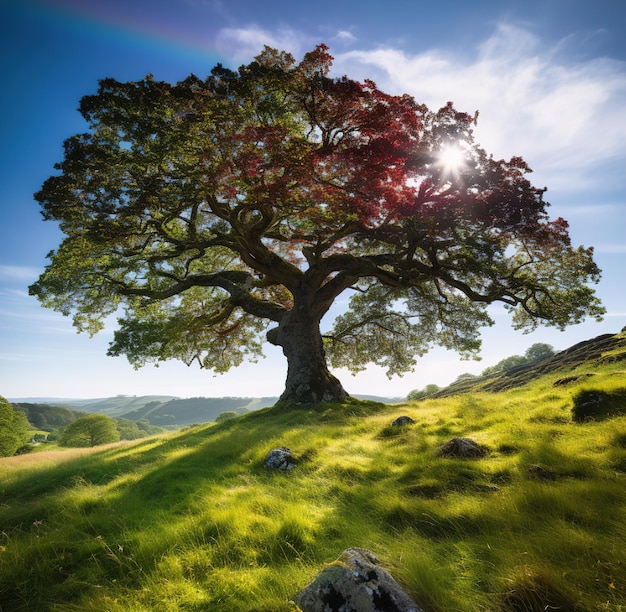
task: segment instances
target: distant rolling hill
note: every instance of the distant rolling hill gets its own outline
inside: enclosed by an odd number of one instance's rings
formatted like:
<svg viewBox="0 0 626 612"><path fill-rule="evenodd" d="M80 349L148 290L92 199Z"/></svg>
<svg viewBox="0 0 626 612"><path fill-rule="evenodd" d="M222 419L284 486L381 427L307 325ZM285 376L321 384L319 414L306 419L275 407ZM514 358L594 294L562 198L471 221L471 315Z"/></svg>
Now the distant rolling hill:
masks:
<svg viewBox="0 0 626 612"><path fill-rule="evenodd" d="M46 404L52 407L62 407L77 411L103 414L115 418L122 418L138 421L143 419L156 426L172 428L198 423L212 422L223 412L234 412L239 414L273 405L278 398L240 398L228 397L212 398L200 397L183 399L173 396L150 395L144 396L125 396L120 395L108 398L84 399L40 398L9 398L13 404L35 403L40 406Z"/></svg>
<svg viewBox="0 0 626 612"><path fill-rule="evenodd" d="M240 414L274 405L279 397L210 397L180 398L173 396L154 395L138 396L119 395L114 397L89 399L41 398L8 398L14 404L28 403L68 408L79 411L104 414L116 418L123 418L137 421L145 418L151 425L169 428L175 428L187 425L213 422L222 412L233 412ZM389 403L400 401L404 398L385 398L376 396L356 395L357 398Z"/></svg>
<svg viewBox="0 0 626 612"><path fill-rule="evenodd" d="M46 404L66 407L83 410L85 406L90 406L88 412L99 412L101 408L105 412L112 414L117 411L122 414L132 409L153 401L164 402L179 398L175 396L165 395L131 396L125 395L118 395L114 397L102 398L70 398L48 397L33 397L7 398L13 403L29 403Z"/></svg>
<svg viewBox="0 0 626 612"><path fill-rule="evenodd" d="M277 397L258 398L221 397L217 398L197 397L184 399L176 398L165 402L149 401L142 406L133 408L129 411L124 413L124 418L133 420L146 419L152 424L167 427L187 425L214 421L222 412L234 412L239 415L252 410L271 406L277 402ZM88 404L82 409L93 411L93 405ZM101 407L98 411L105 411Z"/></svg>

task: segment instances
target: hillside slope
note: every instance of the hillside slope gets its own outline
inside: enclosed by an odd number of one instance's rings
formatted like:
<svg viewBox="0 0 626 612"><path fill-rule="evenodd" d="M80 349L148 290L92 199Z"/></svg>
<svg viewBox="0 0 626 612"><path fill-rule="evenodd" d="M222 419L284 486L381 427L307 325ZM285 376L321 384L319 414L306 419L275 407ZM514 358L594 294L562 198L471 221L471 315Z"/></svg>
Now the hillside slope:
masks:
<svg viewBox="0 0 626 612"><path fill-rule="evenodd" d="M497 392L483 390L395 405L349 400L341 404L289 411L266 408L226 422L201 426L77 456L69 453L0 460L0 598L3 610L104 610L108 612L198 610L277 612L295 610L289 599L347 547L358 546L371 550L426 612L477 611L509 612L551 610L620 612L626 608L626 416L617 414L577 424L572 421L572 405L579 392L594 390L618 396L626 386L625 346L613 344L592 360L546 372L521 385ZM488 451L484 457L472 459L442 457L439 448L454 437L470 437ZM284 474L263 468L264 455L277 445L293 449L296 466ZM408 427L391 427L391 422L402 414L416 421Z"/></svg>
<svg viewBox="0 0 626 612"><path fill-rule="evenodd" d="M581 342L555 354L550 358L534 363L521 365L492 375L466 379L452 384L433 395L432 397L445 397L470 391L483 391L496 392L506 390L526 384L544 375L552 373L561 373L564 380L563 385L573 381L568 379L568 372L584 365L588 371L586 375L593 375L594 368L616 361L622 361L626 359L626 333L601 335L589 340Z"/></svg>

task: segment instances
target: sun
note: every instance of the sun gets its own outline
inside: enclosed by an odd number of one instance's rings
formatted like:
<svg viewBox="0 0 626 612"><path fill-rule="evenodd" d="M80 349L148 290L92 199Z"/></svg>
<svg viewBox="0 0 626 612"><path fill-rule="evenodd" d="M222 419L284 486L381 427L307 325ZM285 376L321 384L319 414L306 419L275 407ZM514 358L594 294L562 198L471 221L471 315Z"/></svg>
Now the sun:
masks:
<svg viewBox="0 0 626 612"><path fill-rule="evenodd" d="M449 145L441 150L438 156L438 165L442 168L444 176L458 176L465 163L465 152L457 145Z"/></svg>

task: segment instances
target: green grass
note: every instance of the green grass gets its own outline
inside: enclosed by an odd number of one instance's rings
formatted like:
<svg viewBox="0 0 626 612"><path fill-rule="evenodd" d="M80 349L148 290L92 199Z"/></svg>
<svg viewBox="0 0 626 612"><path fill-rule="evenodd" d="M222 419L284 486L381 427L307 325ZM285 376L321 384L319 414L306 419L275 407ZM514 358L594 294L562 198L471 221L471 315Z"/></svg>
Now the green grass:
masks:
<svg viewBox="0 0 626 612"><path fill-rule="evenodd" d="M277 612L295 609L288 600L348 546L368 547L426 611L626 610L626 416L579 423L571 421L572 398L583 388L609 392L626 387L623 361L593 369L594 376L557 388L552 383L564 373L546 376L526 386L497 394L475 393L390 406L358 401L294 411L267 409L236 419L88 451L59 451L0 460L0 609L101 611L206 610ZM471 437L491 450L485 458L472 460L438 458L437 448L454 436ZM297 454L298 465L288 473L272 473L262 466L263 455L274 446L287 446ZM405 413L417 422L401 429L389 428L392 420Z"/></svg>

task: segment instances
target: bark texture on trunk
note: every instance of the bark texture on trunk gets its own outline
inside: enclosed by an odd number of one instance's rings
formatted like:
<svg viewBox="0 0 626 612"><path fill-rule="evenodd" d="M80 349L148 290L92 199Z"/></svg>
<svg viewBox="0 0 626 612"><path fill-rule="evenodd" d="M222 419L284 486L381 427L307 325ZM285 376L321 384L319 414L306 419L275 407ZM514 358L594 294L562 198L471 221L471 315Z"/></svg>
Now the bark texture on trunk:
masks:
<svg viewBox="0 0 626 612"><path fill-rule="evenodd" d="M339 400L348 397L339 380L331 374L327 367L319 321L306 306L298 307L297 300L293 310L287 313L277 328L273 329L268 336L269 341L281 347L288 363L288 370L285 389L279 400L297 405L310 404Z"/></svg>

